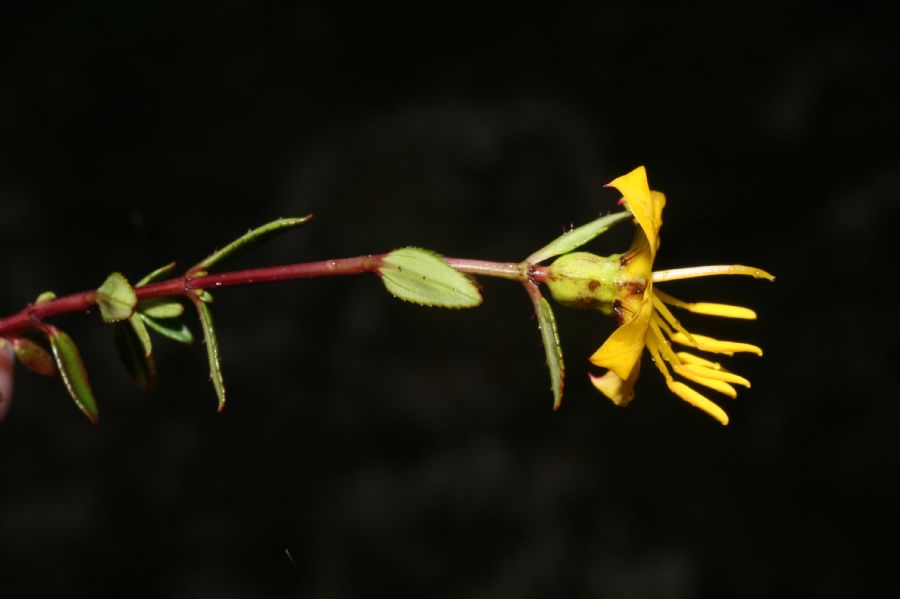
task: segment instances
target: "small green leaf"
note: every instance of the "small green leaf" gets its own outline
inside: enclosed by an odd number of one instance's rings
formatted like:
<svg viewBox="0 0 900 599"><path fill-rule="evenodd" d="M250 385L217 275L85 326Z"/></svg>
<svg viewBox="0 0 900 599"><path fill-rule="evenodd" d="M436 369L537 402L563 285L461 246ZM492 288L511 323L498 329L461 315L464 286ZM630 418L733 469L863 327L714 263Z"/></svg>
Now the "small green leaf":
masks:
<svg viewBox="0 0 900 599"><path fill-rule="evenodd" d="M549 303L539 292L530 293L538 320L539 327L547 361L547 365L550 371L551 387L554 397L554 411L560 407L563 395L564 377L564 364L559 335L554 314Z"/></svg>
<svg viewBox="0 0 900 599"><path fill-rule="evenodd" d="M152 318L165 319L178 318L184 311L184 307L180 302L163 298L151 298L140 302L137 307L137 311Z"/></svg>
<svg viewBox="0 0 900 599"><path fill-rule="evenodd" d="M311 214L301 218L286 218L275 220L249 232L209 256L191 268L187 273L195 274L201 271L205 272L226 259L232 258L259 244L271 239L289 229L307 223L312 217Z"/></svg>
<svg viewBox="0 0 900 599"><path fill-rule="evenodd" d="M156 368L152 353L152 344L146 328L140 316L136 314L126 321L117 322L112 324L113 338L118 353L130 376L141 388L148 391L155 386L156 378Z"/></svg>
<svg viewBox="0 0 900 599"><path fill-rule="evenodd" d="M128 321L131 325L139 342L142 354L148 358L152 356L152 343L148 332L143 322L138 315L134 315Z"/></svg>
<svg viewBox="0 0 900 599"><path fill-rule="evenodd" d="M43 304L53 300L57 297L55 293L51 291L47 291L40 293L35 302L35 305Z"/></svg>
<svg viewBox="0 0 900 599"><path fill-rule="evenodd" d="M137 297L134 290L124 276L119 273L112 273L97 290L97 304L100 310L103 321L109 323L120 321L130 318L134 312L137 301Z"/></svg>
<svg viewBox="0 0 900 599"><path fill-rule="evenodd" d="M155 270L144 277L134 286L136 287L140 287L153 282L161 278L173 270L177 264L174 261Z"/></svg>
<svg viewBox="0 0 900 599"><path fill-rule="evenodd" d="M98 410L82 359L76 345L66 333L50 325L43 325L43 329L48 336L56 364L66 388L79 409L85 414L92 423L96 423L99 417Z"/></svg>
<svg viewBox="0 0 900 599"><path fill-rule="evenodd" d="M200 289L194 291L195 296L205 303L213 303L214 299L211 293L204 289Z"/></svg>
<svg viewBox="0 0 900 599"><path fill-rule="evenodd" d="M419 248L405 247L391 252L384 256L377 270L387 290L393 295L403 300L430 307L461 308L476 307L483 301L480 292L471 279L450 266L436 253Z"/></svg>
<svg viewBox="0 0 900 599"><path fill-rule="evenodd" d="M159 334L175 341L186 344L193 344L193 336L190 330L184 323L170 319L162 320L157 320L144 314L139 314L144 323Z"/></svg>
<svg viewBox="0 0 900 599"><path fill-rule="evenodd" d="M218 411L223 411L226 399L225 388L221 367L218 346L214 327L211 312L207 304L197 298L193 303L197 307L203 332L206 347L211 379L218 399Z"/></svg>
<svg viewBox="0 0 900 599"><path fill-rule="evenodd" d="M526 262L534 265L550 258L570 252L590 241L610 228L614 224L633 217L629 211L624 211L604 216L565 233L527 258Z"/></svg>
<svg viewBox="0 0 900 599"><path fill-rule="evenodd" d="M57 372L53 357L47 350L34 340L24 337L17 337L11 339L13 349L18 360L24 366L32 371L45 376L55 376Z"/></svg>

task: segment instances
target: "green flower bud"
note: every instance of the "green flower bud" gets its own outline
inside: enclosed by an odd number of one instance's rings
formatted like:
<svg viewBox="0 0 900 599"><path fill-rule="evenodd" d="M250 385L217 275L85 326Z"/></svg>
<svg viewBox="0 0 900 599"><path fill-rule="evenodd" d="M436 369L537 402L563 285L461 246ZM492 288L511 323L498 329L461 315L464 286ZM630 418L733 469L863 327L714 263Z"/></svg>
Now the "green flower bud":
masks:
<svg viewBox="0 0 900 599"><path fill-rule="evenodd" d="M559 257L549 268L546 283L554 299L565 307L584 309L596 309L607 315L611 315L618 292L618 283L622 274L621 254L604 257L585 252L574 252Z"/></svg>

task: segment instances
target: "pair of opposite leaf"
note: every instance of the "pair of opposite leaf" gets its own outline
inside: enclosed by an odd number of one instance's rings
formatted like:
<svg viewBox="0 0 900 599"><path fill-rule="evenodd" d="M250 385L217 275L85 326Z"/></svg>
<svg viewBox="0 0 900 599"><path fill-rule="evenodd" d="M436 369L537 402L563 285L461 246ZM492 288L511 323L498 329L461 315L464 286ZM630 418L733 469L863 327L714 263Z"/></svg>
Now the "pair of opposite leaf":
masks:
<svg viewBox="0 0 900 599"><path fill-rule="evenodd" d="M95 298L102 320L111 326L116 349L130 375L143 390L153 388L156 378L156 369L149 330L180 343L193 343L192 331L178 318L184 313L184 305L171 297L155 297L140 299L137 290L158 281L172 272L175 266L174 262L149 273L133 287L121 273L112 273L95 292ZM80 352L70 335L52 325L40 321L29 332L13 334L8 340L0 339L0 362L5 358L9 363L5 369L0 363L0 417L5 412L12 394L12 357L30 370L46 376L59 376L76 405L91 422L97 422L100 415ZM279 219L252 231L212 254L186 272L185 277L199 278L207 274L210 269L285 230L308 222L311 216L301 218ZM185 294L196 308L204 335L212 379L221 411L225 403L225 391L212 316L208 304L212 302L212 295L202 288ZM54 300L56 295L45 291L34 303L39 304Z"/></svg>
<svg viewBox="0 0 900 599"><path fill-rule="evenodd" d="M168 297L155 297L139 301L135 290L120 273L112 273L97 291L97 303L104 321L112 325L114 339L119 354L132 378L147 391L155 385L156 370L148 327L157 333L172 340L188 344L193 343L193 336L185 324L178 319L184 313L184 305ZM208 274L210 269L287 230L308 222L311 216L299 218L279 219L249 232L221 249L214 252L186 272L185 277L198 279ZM225 407L226 394L217 339L210 307L214 297L204 289L195 289L185 294L197 311L204 337L211 378L217 398L219 412ZM149 274L137 283L137 289L149 285L171 273L175 266L173 262Z"/></svg>

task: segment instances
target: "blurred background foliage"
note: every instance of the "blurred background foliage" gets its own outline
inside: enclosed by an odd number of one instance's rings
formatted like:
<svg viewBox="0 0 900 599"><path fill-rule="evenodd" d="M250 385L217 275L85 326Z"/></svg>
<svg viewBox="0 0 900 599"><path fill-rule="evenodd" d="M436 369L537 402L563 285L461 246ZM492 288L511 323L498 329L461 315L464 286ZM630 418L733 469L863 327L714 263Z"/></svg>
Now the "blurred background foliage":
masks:
<svg viewBox="0 0 900 599"><path fill-rule="evenodd" d="M767 2L688 9L602 2L580 9L545 6L538 12L424 6L405 10L237 0L209 5L177 3L18 3L0 8L0 311L10 314L48 288L62 294L96 286L117 269L133 280L174 258L184 268L252 227L281 216L317 215L312 223L237 261L238 267L357 255L416 244L458 257L518 261L569 227L611 210L617 197L600 185L642 163L669 200L658 268L725 262L756 264L778 274L778 283L720 279L671 285L676 296L754 306L761 320L751 324L689 318L694 330L758 343L768 354L733 360L754 387L726 405L733 422L726 430L670 395L648 364L631 408L618 410L589 386L587 358L613 326L597 314L557 310L569 375L564 407L555 414L530 303L517 284L487 280L483 307L465 312L428 310L393 300L372 277L233 289L217 293L214 306L230 405L218 416L202 350L157 342L158 388L149 396L130 384L97 313L59 319L82 348L103 417L90 427L57 383L18 371L15 403L0 431L0 594L14 597L64 592L87 596L350 597L388 593L396 597L759 597L792 590L808 595L862 595L885 577L894 557L876 548L896 530L899 406L893 386L893 343L884 281L900 185L897 36L887 16L862 7L827 9L815 2ZM598 254L624 250L631 234L624 225L593 243Z"/></svg>

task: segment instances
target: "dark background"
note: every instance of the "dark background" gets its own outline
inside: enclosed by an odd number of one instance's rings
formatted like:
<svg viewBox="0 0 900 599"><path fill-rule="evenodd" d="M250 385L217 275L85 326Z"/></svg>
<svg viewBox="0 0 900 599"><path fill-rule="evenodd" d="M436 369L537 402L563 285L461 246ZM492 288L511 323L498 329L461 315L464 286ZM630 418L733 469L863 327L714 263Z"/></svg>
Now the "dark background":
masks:
<svg viewBox="0 0 900 599"><path fill-rule="evenodd" d="M563 230L613 208L617 196L601 185L642 163L669 200L658 268L727 262L755 264L778 274L778 283L722 278L671 285L677 296L753 305L761 316L755 324L686 317L694 330L758 343L767 355L728 361L754 384L736 400L721 399L733 420L726 429L669 394L648 361L630 408L617 409L588 385L586 359L613 326L596 313L557 310L569 372L564 409L552 413L547 372L529 302L517 284L486 280L484 306L471 312L429 310L392 300L372 276L220 290L214 303L230 405L217 416L202 347L157 341L158 388L146 395L128 381L96 313L57 319L80 344L102 412L100 425L89 426L58 383L18 370L15 403L0 431L0 594L159 597L669 597L864 596L889 579L896 557L900 412L890 276L900 179L897 34L888 16L861 8L825 9L815 2L688 10L597 2L591 9L490 12L432 5L411 11L237 1L204 6L127 2L4 8L0 19L0 313L13 313L48 288L62 294L97 286L114 269L134 279L174 258L186 267L249 228L278 217L316 213L315 221L235 263L247 267L385 251L418 244L453 256L518 261ZM627 224L591 245L600 254L623 250L631 233Z"/></svg>

